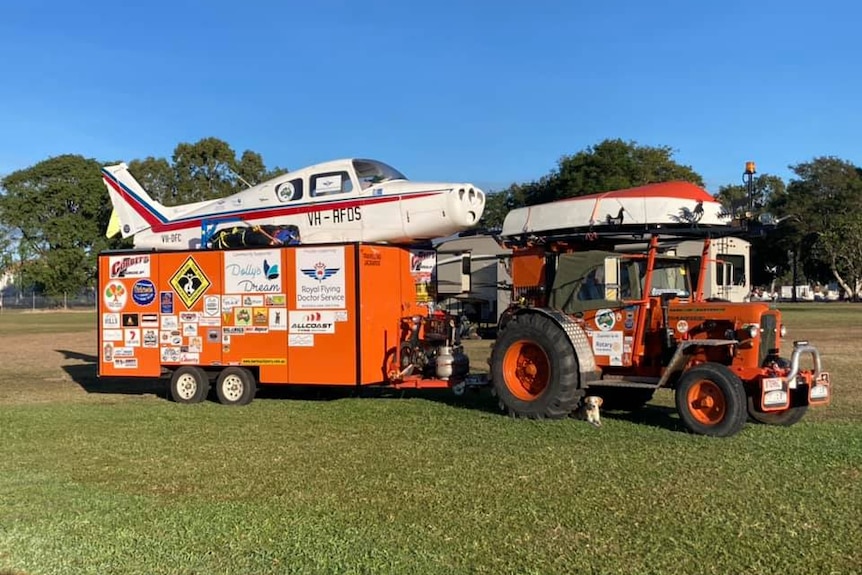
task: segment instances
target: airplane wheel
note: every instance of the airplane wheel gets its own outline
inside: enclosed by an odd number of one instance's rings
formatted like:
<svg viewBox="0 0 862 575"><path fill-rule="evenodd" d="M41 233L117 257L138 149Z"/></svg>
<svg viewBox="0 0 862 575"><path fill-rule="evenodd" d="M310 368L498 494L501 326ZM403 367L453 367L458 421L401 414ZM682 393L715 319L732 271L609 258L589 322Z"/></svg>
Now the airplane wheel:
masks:
<svg viewBox="0 0 862 575"><path fill-rule="evenodd" d="M565 417L577 408L579 371L574 350L563 330L549 318L535 313L517 315L508 322L495 343L491 359L491 372L494 390L503 409L516 416L553 419Z"/></svg>
<svg viewBox="0 0 862 575"><path fill-rule="evenodd" d="M246 405L252 401L256 392L256 383L254 375L247 369L239 367L228 367L219 374L216 384L216 390L219 402L225 405Z"/></svg>
<svg viewBox="0 0 862 575"><path fill-rule="evenodd" d="M210 387L209 378L204 370L195 366L183 366L174 371L170 381L170 391L172 399L178 403L192 404L201 402L207 397Z"/></svg>

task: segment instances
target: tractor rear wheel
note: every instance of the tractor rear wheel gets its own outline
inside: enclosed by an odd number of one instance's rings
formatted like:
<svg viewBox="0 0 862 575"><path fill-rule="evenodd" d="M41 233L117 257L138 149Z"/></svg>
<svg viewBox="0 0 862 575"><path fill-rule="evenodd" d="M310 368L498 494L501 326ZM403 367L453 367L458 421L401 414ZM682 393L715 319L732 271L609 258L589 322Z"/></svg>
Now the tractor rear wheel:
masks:
<svg viewBox="0 0 862 575"><path fill-rule="evenodd" d="M741 430L747 419L747 403L745 391L741 380L725 366L717 363L705 363L687 370L681 377L676 388L675 399L677 409L684 424L692 432L704 435L724 437L733 435Z"/></svg>
<svg viewBox="0 0 862 575"><path fill-rule="evenodd" d="M513 415L538 419L545 418L555 419L565 417L577 408L579 396L578 390L579 372L575 352L564 330L549 318L537 313L527 313L513 317L498 336L491 357L491 373L494 391L499 399L501 407Z"/></svg>

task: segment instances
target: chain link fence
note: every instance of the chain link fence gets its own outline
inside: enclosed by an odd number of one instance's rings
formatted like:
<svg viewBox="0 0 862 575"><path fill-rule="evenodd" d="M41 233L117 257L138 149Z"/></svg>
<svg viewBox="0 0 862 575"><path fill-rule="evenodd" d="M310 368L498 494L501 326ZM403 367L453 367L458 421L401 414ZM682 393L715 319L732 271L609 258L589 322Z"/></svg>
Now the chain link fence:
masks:
<svg viewBox="0 0 862 575"><path fill-rule="evenodd" d="M71 294L67 293L59 296L47 296L34 291L26 292L9 291L0 292L0 310L36 310L89 309L93 310L96 306L95 292Z"/></svg>

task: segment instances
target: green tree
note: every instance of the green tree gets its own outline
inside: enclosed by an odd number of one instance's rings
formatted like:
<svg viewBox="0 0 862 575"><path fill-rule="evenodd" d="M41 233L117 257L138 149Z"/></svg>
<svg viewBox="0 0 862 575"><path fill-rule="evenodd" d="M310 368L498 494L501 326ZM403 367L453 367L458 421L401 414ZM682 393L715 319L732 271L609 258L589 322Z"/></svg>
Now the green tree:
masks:
<svg viewBox="0 0 862 575"><path fill-rule="evenodd" d="M165 205L176 205L176 192L177 188L176 175L172 167L166 159L149 156L142 160L133 160L129 162L129 170L153 199Z"/></svg>
<svg viewBox="0 0 862 575"><path fill-rule="evenodd" d="M45 160L25 169L11 173L0 181L3 193L0 197L0 221L13 230L19 241L19 253L32 253L34 258L22 263L25 272L47 295L60 295L65 292L74 292L95 284L95 254L110 244L104 235L111 209L100 174L100 164L95 160L76 155L64 155Z"/></svg>
<svg viewBox="0 0 862 575"><path fill-rule="evenodd" d="M237 172L238 164L234 150L225 142L210 136L193 144L185 143L178 144L173 155L173 165L176 181L176 204L183 204L227 196L235 192L238 186Z"/></svg>
<svg viewBox="0 0 862 575"><path fill-rule="evenodd" d="M786 220L786 237L802 260L806 273L821 281L826 270L850 296L859 297L859 283L862 278L862 250L860 246L862 227L858 224L862 219L862 170L850 162L834 157L819 157L790 167L797 177L788 184L786 193L776 197L771 206L778 215Z"/></svg>

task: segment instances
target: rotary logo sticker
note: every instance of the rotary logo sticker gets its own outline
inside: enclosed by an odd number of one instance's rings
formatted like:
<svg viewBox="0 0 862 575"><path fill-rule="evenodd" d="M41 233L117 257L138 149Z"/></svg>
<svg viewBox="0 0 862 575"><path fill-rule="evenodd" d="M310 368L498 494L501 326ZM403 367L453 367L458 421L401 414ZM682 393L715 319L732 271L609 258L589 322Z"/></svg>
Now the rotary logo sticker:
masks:
<svg viewBox="0 0 862 575"><path fill-rule="evenodd" d="M210 287L211 283L195 261L190 256L171 278L169 283L174 289L182 302L190 309Z"/></svg>

